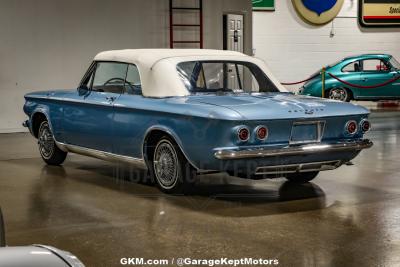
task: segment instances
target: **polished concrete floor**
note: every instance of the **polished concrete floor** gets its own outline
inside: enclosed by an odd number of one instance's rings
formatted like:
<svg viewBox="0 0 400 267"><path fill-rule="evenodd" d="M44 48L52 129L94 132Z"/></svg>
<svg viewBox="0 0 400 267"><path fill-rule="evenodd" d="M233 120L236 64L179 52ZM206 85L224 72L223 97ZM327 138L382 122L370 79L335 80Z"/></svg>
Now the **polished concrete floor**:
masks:
<svg viewBox="0 0 400 267"><path fill-rule="evenodd" d="M0 202L6 222L8 245L25 245L35 243L51 245L74 253L88 266L118 266L121 257L142 257L152 259L186 257L210 259L224 257L235 258L248 257L277 258L283 266L400 266L400 112L379 112L372 115L374 130L367 135L376 143L373 148L364 152L355 160L353 166L344 166L337 170L323 173L312 183L301 186L290 185L281 179L275 180L249 181L223 175L202 176L194 196L169 196L162 194L152 186L135 182L136 177L129 168L76 155L70 155L63 167L48 167L39 158L34 139L28 134L0 134Z"/></svg>

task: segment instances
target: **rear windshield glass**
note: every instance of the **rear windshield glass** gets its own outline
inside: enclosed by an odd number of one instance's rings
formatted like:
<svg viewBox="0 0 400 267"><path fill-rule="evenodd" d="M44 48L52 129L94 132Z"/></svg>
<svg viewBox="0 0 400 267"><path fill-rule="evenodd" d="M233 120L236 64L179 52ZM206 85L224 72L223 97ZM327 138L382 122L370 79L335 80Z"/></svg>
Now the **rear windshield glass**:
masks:
<svg viewBox="0 0 400 267"><path fill-rule="evenodd" d="M274 85L262 70L255 64L247 62L221 61L191 61L189 62L183 62L178 64L177 67L179 75L188 90L193 93L199 93L203 92L207 93L218 92L269 92L279 92L278 88Z"/></svg>

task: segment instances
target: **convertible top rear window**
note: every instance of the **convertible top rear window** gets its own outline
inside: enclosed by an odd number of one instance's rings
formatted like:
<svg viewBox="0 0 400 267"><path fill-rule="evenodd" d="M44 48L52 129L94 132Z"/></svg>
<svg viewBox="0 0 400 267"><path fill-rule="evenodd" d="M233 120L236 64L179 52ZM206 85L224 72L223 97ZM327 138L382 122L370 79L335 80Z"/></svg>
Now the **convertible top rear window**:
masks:
<svg viewBox="0 0 400 267"><path fill-rule="evenodd" d="M177 67L180 77L188 90L193 93L234 92L279 92L278 89L258 66L249 62L223 61L190 61L179 63Z"/></svg>

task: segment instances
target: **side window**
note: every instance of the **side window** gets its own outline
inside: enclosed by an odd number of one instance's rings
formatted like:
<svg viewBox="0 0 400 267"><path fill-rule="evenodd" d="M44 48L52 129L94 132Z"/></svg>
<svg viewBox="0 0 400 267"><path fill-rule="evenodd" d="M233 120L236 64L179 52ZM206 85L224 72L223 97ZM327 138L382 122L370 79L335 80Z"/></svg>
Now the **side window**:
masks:
<svg viewBox="0 0 400 267"><path fill-rule="evenodd" d="M125 85L125 92L126 94L135 95L141 95L142 93L141 82L139 72L137 66L133 65L129 65L128 68Z"/></svg>
<svg viewBox="0 0 400 267"><path fill-rule="evenodd" d="M96 71L94 77L92 89L93 91L102 92L114 93L119 94L123 93L124 89L125 79L126 74L128 65L124 63L102 62L97 64Z"/></svg>
<svg viewBox="0 0 400 267"><path fill-rule="evenodd" d="M356 62L353 62L349 64L344 67L343 66L342 72L359 72L360 70L360 65L359 61L354 61Z"/></svg>
<svg viewBox="0 0 400 267"><path fill-rule="evenodd" d="M366 72L385 72L389 70L388 66L381 60L377 59L369 59L363 61L363 71Z"/></svg>

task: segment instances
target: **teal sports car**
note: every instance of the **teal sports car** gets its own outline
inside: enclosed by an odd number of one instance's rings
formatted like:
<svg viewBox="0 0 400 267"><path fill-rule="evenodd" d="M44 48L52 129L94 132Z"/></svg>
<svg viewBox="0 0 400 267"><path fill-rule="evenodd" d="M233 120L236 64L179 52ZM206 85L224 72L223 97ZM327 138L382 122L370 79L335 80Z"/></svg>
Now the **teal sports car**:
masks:
<svg viewBox="0 0 400 267"><path fill-rule="evenodd" d="M349 102L351 100L371 100L375 101L380 100L400 99L400 64L393 56L386 54L365 54L363 55L348 57L336 63L326 67L325 80L325 86L324 97L336 100ZM299 94L318 97L322 97L322 74L319 72L311 76L309 81L304 84L299 90Z"/></svg>

